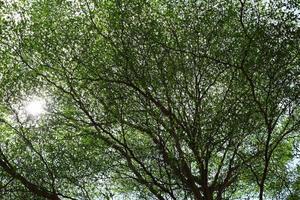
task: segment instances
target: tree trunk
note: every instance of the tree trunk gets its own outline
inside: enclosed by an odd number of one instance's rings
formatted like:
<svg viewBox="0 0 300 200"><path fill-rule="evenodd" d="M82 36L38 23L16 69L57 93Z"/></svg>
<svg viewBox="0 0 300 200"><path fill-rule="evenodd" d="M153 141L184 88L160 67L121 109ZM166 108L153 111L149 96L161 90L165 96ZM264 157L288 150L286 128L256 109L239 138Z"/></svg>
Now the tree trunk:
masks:
<svg viewBox="0 0 300 200"><path fill-rule="evenodd" d="M208 193L204 195L204 199L207 200L213 200L213 193L212 192L208 192Z"/></svg>
<svg viewBox="0 0 300 200"><path fill-rule="evenodd" d="M222 193L223 195L222 191L218 191L217 194L216 200L222 200Z"/></svg>
<svg viewBox="0 0 300 200"><path fill-rule="evenodd" d="M213 190L210 189L212 188L207 188L204 193L204 200L213 200Z"/></svg>
<svg viewBox="0 0 300 200"><path fill-rule="evenodd" d="M259 191L260 189L259 194L259 200L263 200L264 186L264 184L261 184L259 187Z"/></svg>

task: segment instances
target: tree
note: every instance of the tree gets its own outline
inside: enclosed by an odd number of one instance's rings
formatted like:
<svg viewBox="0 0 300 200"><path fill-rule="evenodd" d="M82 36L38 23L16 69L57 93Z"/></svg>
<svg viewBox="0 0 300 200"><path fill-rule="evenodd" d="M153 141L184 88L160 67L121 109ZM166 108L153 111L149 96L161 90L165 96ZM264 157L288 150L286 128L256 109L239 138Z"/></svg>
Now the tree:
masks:
<svg viewBox="0 0 300 200"><path fill-rule="evenodd" d="M300 73L299 64L299 20L297 3L236 1L229 2L211 1L53 1L3 2L1 47L1 144L0 170L1 176L1 191L5 199L39 198L44 199L110 199L114 198L147 199L237 199L252 195L261 198L279 196L287 198L289 173L288 164L293 158L293 144L297 142L300 125L299 114ZM45 99L47 110L43 115L34 116L26 111L26 103L36 97ZM249 185L252 191L248 192Z"/></svg>

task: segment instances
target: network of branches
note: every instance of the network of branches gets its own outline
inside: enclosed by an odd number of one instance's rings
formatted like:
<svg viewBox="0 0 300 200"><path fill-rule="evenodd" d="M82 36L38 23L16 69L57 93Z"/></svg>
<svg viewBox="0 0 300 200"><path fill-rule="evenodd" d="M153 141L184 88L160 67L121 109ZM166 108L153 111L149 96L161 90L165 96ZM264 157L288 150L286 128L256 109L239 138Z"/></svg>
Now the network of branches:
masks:
<svg viewBox="0 0 300 200"><path fill-rule="evenodd" d="M1 0L0 5L0 199L7 200L42 199L55 200L70 199L74 200L123 199L195 200L274 199L300 200L300 137L300 5L297 0L273 1L232 0L228 1L214 0L24 0Z"/></svg>

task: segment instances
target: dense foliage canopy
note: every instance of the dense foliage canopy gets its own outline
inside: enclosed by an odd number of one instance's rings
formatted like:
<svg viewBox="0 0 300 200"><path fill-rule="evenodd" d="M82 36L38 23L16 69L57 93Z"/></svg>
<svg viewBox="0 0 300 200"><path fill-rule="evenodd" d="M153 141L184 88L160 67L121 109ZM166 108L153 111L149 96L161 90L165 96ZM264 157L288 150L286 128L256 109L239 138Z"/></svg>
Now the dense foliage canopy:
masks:
<svg viewBox="0 0 300 200"><path fill-rule="evenodd" d="M0 199L48 199L52 200L67 199L194 199L198 200L227 199L300 199L300 139L300 5L298 1L286 0L265 1L235 0L228 1L214 0L90 0L1 0L0 5Z"/></svg>

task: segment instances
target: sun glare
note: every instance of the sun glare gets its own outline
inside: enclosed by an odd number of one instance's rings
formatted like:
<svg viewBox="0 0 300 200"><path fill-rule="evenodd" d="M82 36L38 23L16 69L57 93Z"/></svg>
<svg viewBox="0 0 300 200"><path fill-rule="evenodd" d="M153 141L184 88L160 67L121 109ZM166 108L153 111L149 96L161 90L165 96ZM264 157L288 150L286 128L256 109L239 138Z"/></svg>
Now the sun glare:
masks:
<svg viewBox="0 0 300 200"><path fill-rule="evenodd" d="M25 110L27 114L32 116L37 117L39 116L45 112L45 108L46 104L45 100L41 99L33 99L29 101L25 106Z"/></svg>

